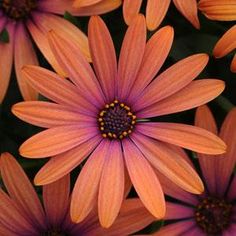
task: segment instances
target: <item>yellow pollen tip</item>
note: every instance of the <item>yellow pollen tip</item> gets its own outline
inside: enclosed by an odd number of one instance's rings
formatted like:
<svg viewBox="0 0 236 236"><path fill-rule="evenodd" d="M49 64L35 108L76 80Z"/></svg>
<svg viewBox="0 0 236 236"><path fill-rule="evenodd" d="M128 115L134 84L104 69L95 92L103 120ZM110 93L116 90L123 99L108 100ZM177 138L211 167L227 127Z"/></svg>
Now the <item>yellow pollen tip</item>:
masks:
<svg viewBox="0 0 236 236"><path fill-rule="evenodd" d="M101 122L104 120L101 118L99 118L98 121Z"/></svg>
<svg viewBox="0 0 236 236"><path fill-rule="evenodd" d="M111 102L110 107L114 107L115 105L116 104L112 103Z"/></svg>
<svg viewBox="0 0 236 236"><path fill-rule="evenodd" d="M102 134L103 138L106 138L107 136L107 134Z"/></svg>
<svg viewBox="0 0 236 236"><path fill-rule="evenodd" d="M109 106L108 103L107 105L106 103L105 108L107 108L108 110Z"/></svg>
<svg viewBox="0 0 236 236"><path fill-rule="evenodd" d="M114 100L114 103L117 104L118 102L118 100Z"/></svg>
<svg viewBox="0 0 236 236"><path fill-rule="evenodd" d="M121 103L120 106L123 107L125 106L124 103Z"/></svg>
<svg viewBox="0 0 236 236"><path fill-rule="evenodd" d="M104 129L104 127L100 127L100 130L103 131Z"/></svg>
<svg viewBox="0 0 236 236"><path fill-rule="evenodd" d="M135 119L138 117L135 115L133 115L132 118Z"/></svg>
<svg viewBox="0 0 236 236"><path fill-rule="evenodd" d="M135 120L134 120L130 123L134 125L136 122Z"/></svg>

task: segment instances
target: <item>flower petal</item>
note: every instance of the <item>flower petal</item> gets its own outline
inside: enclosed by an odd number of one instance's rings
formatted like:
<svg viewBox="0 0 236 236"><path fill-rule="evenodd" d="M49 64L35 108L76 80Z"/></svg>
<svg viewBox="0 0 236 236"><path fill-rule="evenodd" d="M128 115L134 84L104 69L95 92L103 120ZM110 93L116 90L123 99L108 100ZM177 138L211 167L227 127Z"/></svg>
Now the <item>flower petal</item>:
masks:
<svg viewBox="0 0 236 236"><path fill-rule="evenodd" d="M37 235L37 233L36 228L31 225L27 219L23 217L14 201L8 197L8 196L1 188L0 191L0 218L1 224L9 230L15 233L17 233L18 236L20 234Z"/></svg>
<svg viewBox="0 0 236 236"><path fill-rule="evenodd" d="M135 19L129 27L124 37L120 54L118 66L118 98L123 101L128 95L134 82L140 68L145 48L146 40L146 31L145 20L144 16L140 14Z"/></svg>
<svg viewBox="0 0 236 236"><path fill-rule="evenodd" d="M236 108L233 108L228 114L226 118L225 119L220 131L220 138L226 142L227 148L226 153L221 156L223 158L218 158L217 160L218 164L217 175L217 191L220 196L223 196L225 191L226 190L229 183L230 178L235 166L236 160L236 125L235 127L236 121Z"/></svg>
<svg viewBox="0 0 236 236"><path fill-rule="evenodd" d="M70 22L60 17L53 14L41 13L35 13L34 12L33 17L35 23L40 29L45 34L51 30L55 31L58 35L62 37L66 35L66 37L70 39L73 43L77 45L77 46L88 61L91 61L91 59L89 51L88 39L86 35L77 27Z"/></svg>
<svg viewBox="0 0 236 236"><path fill-rule="evenodd" d="M198 7L206 17L212 20L225 21L231 21L236 20L236 2L231 0L226 1L218 0L200 0L198 4Z"/></svg>
<svg viewBox="0 0 236 236"><path fill-rule="evenodd" d="M68 211L69 204L70 186L70 177L71 176L67 175L62 178L58 180L53 183L43 186L43 198L44 206L47 217L47 219L50 225L56 227L56 226L60 226L63 222L66 215Z"/></svg>
<svg viewBox="0 0 236 236"><path fill-rule="evenodd" d="M36 193L33 187L28 178L21 167L14 158L8 153L3 153L1 156L1 175L3 179L4 183L11 198L16 203L19 210L27 219L27 221L31 224L36 228L38 227L45 230L45 215L42 206Z"/></svg>
<svg viewBox="0 0 236 236"><path fill-rule="evenodd" d="M137 101L135 105L135 110L139 110L146 107L151 105L175 93L183 88L199 75L206 65L208 61L208 56L205 54L197 54L186 58L178 62L166 70L155 79L150 85L145 88L141 97Z"/></svg>
<svg viewBox="0 0 236 236"><path fill-rule="evenodd" d="M97 16L90 17L88 32L89 42L90 48L93 64L97 77L99 80L105 95L108 100L108 102L115 98L115 82L117 75L117 64L115 51L113 43L109 32L105 24L101 18Z"/></svg>
<svg viewBox="0 0 236 236"><path fill-rule="evenodd" d="M76 87L70 82L59 76L53 72L43 68L35 66L23 66L22 72L27 79L33 87L43 95L53 101L57 103L71 107L77 111L82 113L94 115L97 112L93 105L85 99L81 97Z"/></svg>
<svg viewBox="0 0 236 236"><path fill-rule="evenodd" d="M179 91L168 97L144 109L137 113L138 118L145 118L163 115L174 113L178 112L183 111L197 107L210 101L217 97L220 93L221 94L225 87L225 83L221 80L211 79L205 79L193 81L185 87Z"/></svg>
<svg viewBox="0 0 236 236"><path fill-rule="evenodd" d="M169 7L171 1L169 0L149 0L147 1L146 14L147 28L150 30L154 30L160 25L166 14Z"/></svg>
<svg viewBox="0 0 236 236"><path fill-rule="evenodd" d="M124 1L123 2L123 14L125 22L128 25L130 25L132 21L136 18L140 10L142 2L142 0L126 0Z"/></svg>
<svg viewBox="0 0 236 236"><path fill-rule="evenodd" d="M236 73L236 55L234 55L234 56L231 63L230 68L230 70L234 73Z"/></svg>
<svg viewBox="0 0 236 236"><path fill-rule="evenodd" d="M200 25L197 13L198 10L197 5L197 1L195 0L187 0L189 1L183 0L173 0L174 3L176 7L186 18L195 28L200 29Z"/></svg>
<svg viewBox="0 0 236 236"><path fill-rule="evenodd" d="M123 146L125 159L126 164L130 177L135 189L141 200L145 206L150 212L152 214L157 218L162 219L165 214L165 204L164 195L160 184L154 171L148 162L142 154L131 140L125 140L122 142Z"/></svg>
<svg viewBox="0 0 236 236"><path fill-rule="evenodd" d="M48 37L50 46L60 65L63 69L68 75L71 80L76 84L78 90L83 97L88 99L92 103L96 106L101 106L101 104L104 104L104 97L102 91L98 82L91 67L82 54L79 47L73 41L69 41L60 35L53 31L49 32Z"/></svg>
<svg viewBox="0 0 236 236"><path fill-rule="evenodd" d="M98 213L100 222L103 227L107 228L111 226L117 217L120 210L123 199L124 193L124 165L122 152L121 148L121 144L115 140L115 141L111 142L110 147L110 153L106 157L102 173L99 187L98 204Z"/></svg>
<svg viewBox="0 0 236 236"><path fill-rule="evenodd" d="M34 22L30 20L27 22L28 31L29 30L34 41L44 56L58 74L65 76L66 76L65 72L62 69L58 63L50 48L47 38L44 32L41 31L38 26L36 26Z"/></svg>
<svg viewBox="0 0 236 236"><path fill-rule="evenodd" d="M72 170L78 166L82 161L88 157L90 153L94 150L100 141L99 135L94 137L72 149L68 151L53 157L42 167L35 177L34 182L37 185L43 185L51 183L59 179L70 172Z"/></svg>
<svg viewBox="0 0 236 236"><path fill-rule="evenodd" d="M231 181L229 189L227 193L227 200L228 198L231 202L232 201L236 199L236 175L234 175L233 178L233 180Z"/></svg>
<svg viewBox="0 0 236 236"><path fill-rule="evenodd" d="M102 1L103 0L74 0L73 7L77 7L78 8L87 6L95 4Z"/></svg>
<svg viewBox="0 0 236 236"><path fill-rule="evenodd" d="M104 163L109 152L110 146L110 141L103 140L91 155L83 167L78 177L73 190L71 200L70 212L71 218L73 222L78 223L85 219L88 215L94 206L97 201L97 195L99 188L99 184L103 169Z"/></svg>
<svg viewBox="0 0 236 236"><path fill-rule="evenodd" d="M198 152L208 154L223 154L226 150L226 146L224 142L218 137L210 132L198 127L188 125L173 123L158 123L160 122L153 123L149 122L147 123L143 123L142 125L136 126L140 132L146 135L156 139L176 145L182 147Z"/></svg>
<svg viewBox="0 0 236 236"><path fill-rule="evenodd" d="M205 182L210 193L212 194L216 194L217 178L216 179L217 173L217 161L218 157L216 156L211 156L203 154L198 154L199 161L203 175L205 179ZM195 119L195 125L199 127L203 128L217 135L218 131L217 130L217 126L213 116L209 108L205 105L198 108L196 112Z"/></svg>
<svg viewBox="0 0 236 236"><path fill-rule="evenodd" d="M18 117L23 120L31 124L47 128L66 125L74 125L82 122L96 126L96 118L85 115L80 114L74 111L70 110L66 106L60 105L54 103L39 101L27 102L22 102L15 104L12 108L13 113Z"/></svg>
<svg viewBox="0 0 236 236"><path fill-rule="evenodd" d="M192 193L199 194L203 192L204 188L203 184L201 180L194 169L179 155L168 148L165 144L144 136L145 135L139 134L133 134L132 139L146 158L149 160L152 165L164 175L176 184L185 190Z"/></svg>
<svg viewBox="0 0 236 236"><path fill-rule="evenodd" d="M104 0L100 1L96 4L94 4L90 6L79 8L77 9L72 6L74 1L75 0L66 0L68 1L62 0L53 0L53 2L44 1L40 1L39 3L39 7L45 11L63 15L66 11L70 12L72 15L81 16L99 15L113 10L117 8L121 5L122 1L120 0Z"/></svg>
<svg viewBox="0 0 236 236"><path fill-rule="evenodd" d="M14 49L14 55L15 69L19 87L22 95L25 100L37 100L38 95L36 91L31 87L25 79L21 71L22 66L26 64L31 65L38 65L38 61L30 39L25 27L22 22L16 25L15 38L18 40L15 40Z"/></svg>
<svg viewBox="0 0 236 236"><path fill-rule="evenodd" d="M62 153L71 149L86 141L92 137L96 136L97 132L98 132L97 127L86 127L84 123L82 124L54 127L47 130L41 132L33 136L27 140L21 145L20 150L21 155L25 157L32 158L41 158L48 157Z"/></svg>
<svg viewBox="0 0 236 236"><path fill-rule="evenodd" d="M150 83L153 78L158 72L166 59L171 47L172 43L173 43L174 31L172 27L170 26L165 26L156 32L150 39L147 43L145 49L144 55L143 57L141 66L134 84L130 93L129 97L132 102L136 102L137 98L146 86Z"/></svg>
<svg viewBox="0 0 236 236"><path fill-rule="evenodd" d="M166 213L165 220L181 219L188 218L193 218L195 214L195 209L191 207L187 206L178 203L174 203L168 202L166 204Z"/></svg>
<svg viewBox="0 0 236 236"><path fill-rule="evenodd" d="M132 199L128 199L123 202L119 215L113 225L108 229L104 229L98 226L97 227L93 227L88 233L90 235L104 235L108 236L121 235L130 235L142 229L148 225L153 221L156 219L148 212L139 199L134 198Z"/></svg>
<svg viewBox="0 0 236 236"><path fill-rule="evenodd" d="M7 89L9 84L11 73L13 60L14 34L15 28L14 30L14 25L10 24L9 23L6 27L7 31L8 31L10 40L9 43L0 43L0 49L1 53L0 62L0 69L1 67L0 74L0 102L1 104L3 100L7 91Z"/></svg>

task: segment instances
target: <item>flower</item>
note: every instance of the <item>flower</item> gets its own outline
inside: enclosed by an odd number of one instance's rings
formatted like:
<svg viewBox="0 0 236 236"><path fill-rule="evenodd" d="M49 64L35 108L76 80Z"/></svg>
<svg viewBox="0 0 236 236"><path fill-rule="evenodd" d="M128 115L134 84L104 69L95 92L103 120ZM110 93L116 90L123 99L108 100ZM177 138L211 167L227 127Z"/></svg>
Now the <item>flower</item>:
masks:
<svg viewBox="0 0 236 236"><path fill-rule="evenodd" d="M147 1L146 12L146 18L147 28L150 30L154 30L160 25L168 10L171 0L149 0ZM197 1L195 0L173 0L173 2L182 15L196 28L199 29L200 25L197 13ZM123 13L126 24L129 25L138 13L140 9L142 2L142 0L124 0L123 5Z"/></svg>
<svg viewBox="0 0 236 236"><path fill-rule="evenodd" d="M25 100L35 100L37 97L37 93L28 84L20 71L23 65L27 64L38 65L37 57L30 38L30 34L41 51L57 72L63 75L64 74L55 59L51 51L47 41L46 35L49 30L53 29L63 36L63 35L70 38L75 41L86 56L90 60L87 37L76 27L68 21L56 15L57 14L64 14L66 10L78 16L87 15L100 14L112 10L121 4L120 0L116 0L112 2L107 0L90 6L84 7L77 10L71 7L73 1L56 0L52 1L48 0L0 0L0 32L5 28L9 34L9 43L4 42L0 42L0 49L1 53L0 60L0 68L5 68L0 70L0 104L2 101L6 93L10 78L12 65L14 60L16 74L20 90L22 95Z"/></svg>
<svg viewBox="0 0 236 236"><path fill-rule="evenodd" d="M35 191L26 175L21 167L10 153L3 153L1 156L1 173L3 181L8 192L7 195L1 188L0 193L0 235L34 235L34 236L49 235L61 236L66 235L72 236L85 235L128 235L140 230L152 222L154 219L142 204L140 200L136 198L124 200L121 210L121 212L112 227L108 229L101 228L98 221L95 211L94 211L82 222L78 224L73 223L70 218L68 208L70 201L70 181L69 174L51 184L43 186L43 207Z"/></svg>
<svg viewBox="0 0 236 236"><path fill-rule="evenodd" d="M182 158L167 147L166 142L196 151L211 154L217 154L225 152L225 145L218 137L203 129L188 125L172 123L150 122L148 118L185 110L198 106L216 97L224 88L224 82L213 79L207 79L191 82L203 69L207 63L209 57L204 54L193 55L177 63L153 79L163 64L169 52L173 39L173 29L169 26L163 28L156 32L146 44L146 32L145 19L143 15L139 15L129 27L124 38L117 67L114 47L108 30L102 19L97 16L92 17L89 23L88 37L95 74L80 50L74 43L62 38L52 30L49 34L49 40L52 50L60 65L69 76L72 82L61 78L57 74L36 66L25 66L22 72L34 88L46 97L55 102L22 102L14 105L12 110L15 115L25 121L48 129L32 137L23 143L20 148L21 155L31 158L52 157L48 163L39 171L35 178L35 184L40 185L50 183L67 174L88 157L88 159L78 177L72 194L71 209L72 220L78 222L84 219L89 213L92 206L98 203L98 214L102 226L109 227L115 219L118 214L123 197L125 178L129 176L140 198L149 211L157 218L162 218L165 213L165 205L163 192L153 168L158 169L187 191L200 194L203 190L203 185L197 174Z"/></svg>
<svg viewBox="0 0 236 236"><path fill-rule="evenodd" d="M180 203L167 202L167 207L166 220L179 220L175 223L172 223L164 227L153 235L234 235L236 229L235 220L236 214L235 209L236 191L236 177L233 173L236 161L236 108L234 108L228 114L221 128L219 135L227 144L227 152L217 157L213 157L203 154L198 154L198 158L202 173L206 188L205 192L201 195L197 197L180 189L175 185L163 179L163 187L168 195L181 201ZM212 132L217 133L217 129L216 124L211 112L207 106L202 106L197 109L196 118L196 125L207 129Z"/></svg>

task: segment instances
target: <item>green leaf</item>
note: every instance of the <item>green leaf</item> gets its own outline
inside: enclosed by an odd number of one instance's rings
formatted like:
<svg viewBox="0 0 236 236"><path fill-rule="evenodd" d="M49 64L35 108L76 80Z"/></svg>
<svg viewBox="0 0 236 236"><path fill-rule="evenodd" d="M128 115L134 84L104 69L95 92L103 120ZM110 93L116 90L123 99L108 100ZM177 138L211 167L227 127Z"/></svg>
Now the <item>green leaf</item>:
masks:
<svg viewBox="0 0 236 236"><path fill-rule="evenodd" d="M68 12L66 10L64 14L64 19L68 20L70 22L75 25L75 26L80 27L80 24L76 17L75 17Z"/></svg>
<svg viewBox="0 0 236 236"><path fill-rule="evenodd" d="M8 31L6 31L8 30L4 28L0 33L0 42L7 43L9 43L10 40Z"/></svg>

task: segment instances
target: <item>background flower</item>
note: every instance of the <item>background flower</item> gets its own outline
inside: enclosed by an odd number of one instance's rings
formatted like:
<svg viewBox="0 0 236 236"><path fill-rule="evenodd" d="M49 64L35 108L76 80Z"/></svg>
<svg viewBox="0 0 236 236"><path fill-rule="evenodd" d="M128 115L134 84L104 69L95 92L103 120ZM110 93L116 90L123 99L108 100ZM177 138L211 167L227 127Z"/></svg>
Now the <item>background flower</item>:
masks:
<svg viewBox="0 0 236 236"><path fill-rule="evenodd" d="M1 235L14 236L25 235L23 236L30 235L38 236L45 235L66 235L70 236L87 235L128 235L141 229L151 223L154 219L147 211L138 199L133 199L125 200L122 206L120 214L113 226L107 230L100 227L95 211L92 212L82 223L74 224L70 219L68 209L69 211L70 195L70 179L68 175L51 184L43 186L43 201L44 209L39 199L29 180L21 167L14 158L14 157L7 153L3 153L1 156L1 174L8 193L7 195L1 188L0 193L0 231Z"/></svg>
<svg viewBox="0 0 236 236"><path fill-rule="evenodd" d="M216 97L224 88L224 84L221 80L210 79L191 81L203 70L209 58L204 54L193 55L180 61L169 68L154 79L155 74L159 71L167 56L173 40L173 29L168 26L161 29L146 43L146 29L144 17L140 14L128 29L124 38L117 69L115 52L109 32L101 18L97 17L92 17L89 23L89 41L94 69L97 77L79 49L75 44L62 38L52 31L49 35L49 40L52 50L60 65L74 84L68 81L60 79L55 73L38 67L28 66L23 69L23 73L35 89L56 103L46 102L25 102L17 104L13 107L14 114L28 122L48 129L32 137L22 144L20 151L23 156L33 158L54 156L39 172L35 179L35 184L46 184L52 182L68 173L89 156L77 180L72 194L71 215L74 221L79 222L87 216L92 206L98 203L98 213L101 224L105 227L109 227L118 214L123 197L125 172L127 166L128 173L135 188L142 201L149 211L157 218L162 218L165 213L164 197L153 167L158 169L170 179L186 190L198 194L204 190L201 181L189 164L166 146L165 142L208 154L217 154L225 152L225 145L218 137L203 129L188 125L166 122L145 122L148 118L185 110L198 106Z"/></svg>
<svg viewBox="0 0 236 236"><path fill-rule="evenodd" d="M180 202L167 202L167 213L165 218L168 220L177 220L177 222L169 224L153 235L205 235L234 235L236 229L235 220L236 215L235 208L236 193L235 191L236 179L233 173L236 161L236 128L235 124L236 120L236 109L234 108L227 116L221 128L219 135L227 143L227 152L219 157L209 156L201 154L198 154L199 162L206 187L204 194L198 196L185 192L163 178L163 186L166 193L176 199L180 200ZM207 129L212 132L217 133L217 129L215 121L207 105L197 108L196 119L196 125Z"/></svg>

